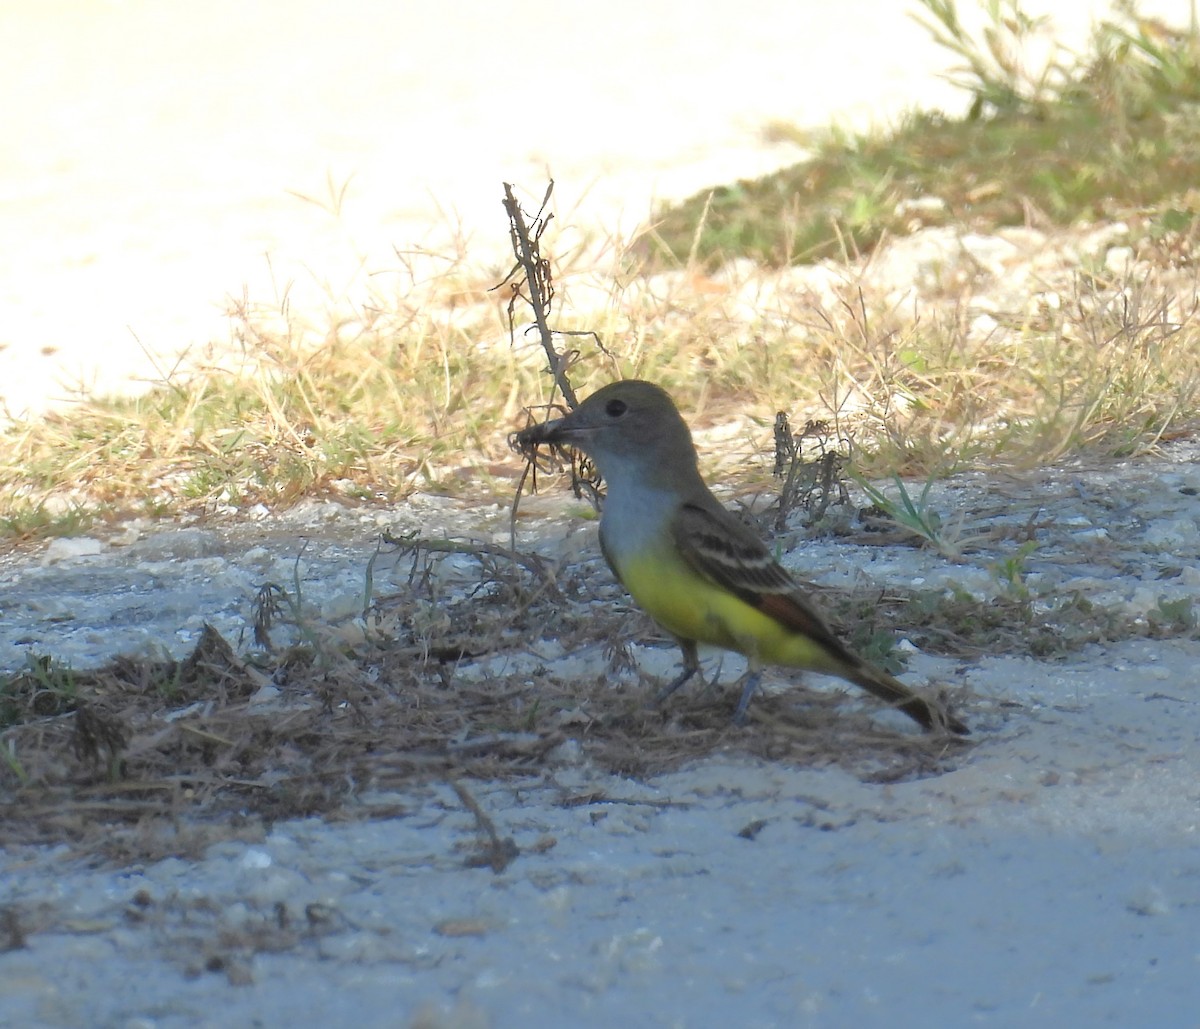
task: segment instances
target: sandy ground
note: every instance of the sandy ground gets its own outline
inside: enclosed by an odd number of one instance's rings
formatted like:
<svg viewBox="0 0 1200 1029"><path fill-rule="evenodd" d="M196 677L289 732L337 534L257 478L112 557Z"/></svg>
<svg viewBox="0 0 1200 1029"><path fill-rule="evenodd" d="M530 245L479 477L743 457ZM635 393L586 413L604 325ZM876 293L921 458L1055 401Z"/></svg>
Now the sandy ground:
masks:
<svg viewBox="0 0 1200 1029"><path fill-rule="evenodd" d="M365 1027L672 1026L1195 1025L1200 1006L1200 715L1196 693L1200 639L1129 639L1042 661L999 653L964 662L913 652L910 681L965 684L974 745L929 777L887 784L837 769L752 760L732 729L727 751L674 773L639 781L606 774L589 763L587 741L564 744L524 780L469 783L477 801L521 852L501 873L464 864L481 843L474 820L446 782L354 795L343 822L296 821L199 848L199 856L100 866L73 847L10 847L0 859L8 921L24 934L23 946L0 954L0 1026L198 1027L356 1024ZM123 534L58 541L38 553L0 558L0 669L49 651L81 668L138 647L184 653L206 620L236 640L258 583L298 576L306 602L331 622L352 620L381 521L400 531L419 523L438 535L481 528L502 540L506 511L420 497L391 515L312 504L250 526L162 529L133 524ZM1102 608L1133 616L1193 598L1200 575L1200 468L1196 444L1176 444L1168 457L1089 469L1071 465L1000 484L976 473L940 485L931 500L970 536L995 529L994 542L956 564L922 548L812 540L784 558L800 578L823 583L1003 591L992 565L1011 551L1008 529L1037 524L1037 547L1023 574L1029 587L1050 598L1080 595ZM454 672L466 682L538 668L560 681L593 681L607 664L599 646L554 657L554 641L525 640ZM541 497L520 544L550 556L595 554L594 527L561 522L561 492ZM666 678L678 659L673 647L636 647L641 668ZM404 582L409 562L376 562L375 588L385 594ZM901 715L875 715L896 734L915 731Z"/></svg>
<svg viewBox="0 0 1200 1029"><path fill-rule="evenodd" d="M61 853L8 866L11 893L70 913L67 923L0 959L3 1024L13 1026L496 1026L663 1027L1194 1026L1200 1006L1200 853L1196 848L1198 783L1195 701L1166 696L1193 680L1200 644L1131 644L1095 651L1063 671L1001 657L984 663L973 680L1006 691L1019 680L1040 709L982 727L988 740L964 767L935 779L884 787L865 785L841 773L718 759L650 783L596 778L577 768L524 784L478 788L477 797L522 848L552 847L520 857L504 874L462 867L463 854L477 845L472 823L447 787L403 796L406 816L337 828L310 822L281 824L262 843L216 845L202 862L169 861L126 869L84 869ZM269 938L281 904L294 920L297 943L257 954L230 941ZM225 961L205 973L209 953Z"/></svg>
<svg viewBox="0 0 1200 1029"><path fill-rule="evenodd" d="M351 824L281 823L260 842L218 844L201 858L95 868L69 848L15 848L0 856L0 893L21 912L26 946L0 954L0 1027L398 1026L653 1026L1196 1025L1200 1020L1200 879L1196 641L1132 641L1090 648L1065 665L997 654L967 667L916 654L913 673L969 683L977 747L944 776L884 786L828 769L794 769L727 756L648 783L603 777L577 759L526 783L477 786L479 800L523 851L504 874L462 867L474 825L447 787L362 800L402 808L399 816ZM145 2L9 5L1 12L3 105L0 394L14 413L46 406L73 380L107 391L159 374L181 350L222 335L221 298L232 291L355 289L362 268L386 268L392 246L440 239L437 212L455 212L485 247L503 241L498 184L507 177L537 192L549 167L580 222L622 230L641 218L652 200L791 161L795 153L761 146L755 132L771 116L806 124L886 118L908 103L956 103L934 74L947 63L891 1L816 5L751 0L726 9L619 1L546 21L545 6L518 0L498 9L460 2L433 5L211 4L189 9ZM146 641L151 616L172 624L182 647L195 632L182 613L235 618L245 597L215 593L214 575L247 584L287 557L256 552L257 569L192 543L133 532L127 541L71 541L0 567L5 668L32 646L90 656ZM1126 547L1138 532L1143 554L1105 572L1103 586L1130 598L1186 587L1200 562L1194 452L1154 472L1162 493L1130 500L1119 479L1097 493L1081 533L1118 519ZM354 181L338 220L287 193L323 194L326 175ZM355 588L358 564L313 567L335 599ZM896 558L880 579L928 574L927 559ZM1080 26L1095 4L1059 4L1059 17ZM1179 22L1188 5L1160 4Z"/></svg>

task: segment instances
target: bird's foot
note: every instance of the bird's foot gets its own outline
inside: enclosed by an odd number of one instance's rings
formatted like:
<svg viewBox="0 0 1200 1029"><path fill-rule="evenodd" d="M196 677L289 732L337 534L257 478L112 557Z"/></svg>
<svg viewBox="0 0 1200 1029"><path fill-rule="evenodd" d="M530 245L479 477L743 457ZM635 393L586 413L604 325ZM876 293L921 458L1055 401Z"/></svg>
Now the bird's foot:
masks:
<svg viewBox="0 0 1200 1029"><path fill-rule="evenodd" d="M751 671L745 677L741 695L733 717L734 724L740 726L744 725L746 721L746 713L751 699L758 685L761 676L758 671Z"/></svg>
<svg viewBox="0 0 1200 1029"><path fill-rule="evenodd" d="M678 676L655 694L653 703L658 706L695 676L698 668L685 666Z"/></svg>

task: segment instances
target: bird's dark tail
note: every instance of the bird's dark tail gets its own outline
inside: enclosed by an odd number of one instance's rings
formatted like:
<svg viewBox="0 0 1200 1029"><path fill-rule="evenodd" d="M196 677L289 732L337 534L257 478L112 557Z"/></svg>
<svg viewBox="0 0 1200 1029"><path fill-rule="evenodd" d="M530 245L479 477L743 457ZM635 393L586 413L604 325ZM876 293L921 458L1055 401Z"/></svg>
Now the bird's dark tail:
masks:
<svg viewBox="0 0 1200 1029"><path fill-rule="evenodd" d="M844 677L891 706L901 711L928 730L954 733L960 735L968 735L970 731L966 724L949 712L939 703L917 693L889 674L862 661L857 667L847 669L842 673Z"/></svg>

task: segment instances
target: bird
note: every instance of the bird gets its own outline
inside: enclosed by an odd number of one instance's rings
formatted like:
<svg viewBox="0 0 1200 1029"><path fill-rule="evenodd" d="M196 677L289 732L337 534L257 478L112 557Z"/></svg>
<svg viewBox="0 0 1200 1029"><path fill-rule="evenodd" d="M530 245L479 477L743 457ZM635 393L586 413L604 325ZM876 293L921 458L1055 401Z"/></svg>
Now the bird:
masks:
<svg viewBox="0 0 1200 1029"><path fill-rule="evenodd" d="M681 673L657 694L661 703L699 672L698 645L705 644L740 653L750 664L733 720L741 725L765 665L782 666L832 675L856 685L913 719L926 730L964 735L970 731L959 718L853 652L833 631L787 570L776 561L761 538L720 503L703 480L690 430L668 392L653 382L631 379L612 382L593 392L567 415L531 426L515 435L514 446L528 454L542 444L571 446L587 455L607 485L599 525L600 548L609 568L632 597L679 645L682 656Z"/></svg>

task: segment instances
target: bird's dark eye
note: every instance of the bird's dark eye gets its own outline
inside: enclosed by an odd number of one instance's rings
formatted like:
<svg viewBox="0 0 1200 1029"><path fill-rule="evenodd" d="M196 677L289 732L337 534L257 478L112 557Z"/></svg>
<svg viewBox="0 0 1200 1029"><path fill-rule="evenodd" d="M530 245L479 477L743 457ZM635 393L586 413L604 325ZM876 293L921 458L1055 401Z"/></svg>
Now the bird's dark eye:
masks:
<svg viewBox="0 0 1200 1029"><path fill-rule="evenodd" d="M613 399L606 404L605 411L611 417L619 417L625 413L627 409L627 405L624 401L617 399Z"/></svg>

